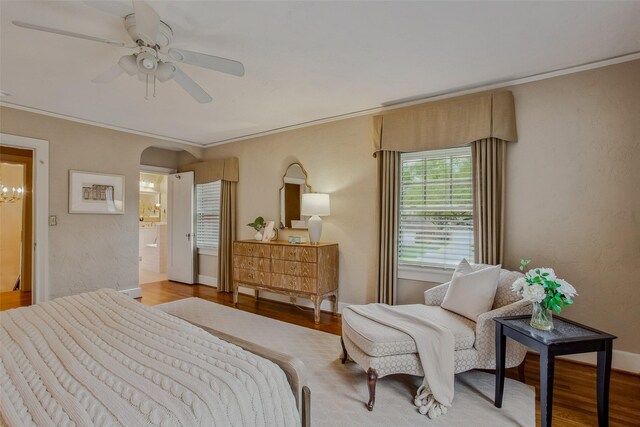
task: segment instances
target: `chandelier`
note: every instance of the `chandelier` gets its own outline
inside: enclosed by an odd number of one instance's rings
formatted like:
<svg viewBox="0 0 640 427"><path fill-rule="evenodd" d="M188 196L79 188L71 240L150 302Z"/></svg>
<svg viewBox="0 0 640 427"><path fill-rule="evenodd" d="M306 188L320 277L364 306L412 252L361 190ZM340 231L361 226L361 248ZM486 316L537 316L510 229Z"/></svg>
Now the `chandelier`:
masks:
<svg viewBox="0 0 640 427"><path fill-rule="evenodd" d="M4 185L0 181L0 203L14 203L22 199L24 191L22 187L17 188L13 187L10 189Z"/></svg>

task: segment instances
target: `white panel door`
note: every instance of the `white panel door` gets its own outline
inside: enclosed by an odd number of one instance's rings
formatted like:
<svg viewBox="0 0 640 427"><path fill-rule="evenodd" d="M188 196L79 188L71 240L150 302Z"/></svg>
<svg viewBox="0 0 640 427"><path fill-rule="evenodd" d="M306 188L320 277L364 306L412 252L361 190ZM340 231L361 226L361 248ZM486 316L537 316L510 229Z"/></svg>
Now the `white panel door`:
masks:
<svg viewBox="0 0 640 427"><path fill-rule="evenodd" d="M194 175L192 171L183 173L170 174L168 184L168 212L169 242L168 279L174 281L190 284L194 284L195 268L195 249L194 222Z"/></svg>

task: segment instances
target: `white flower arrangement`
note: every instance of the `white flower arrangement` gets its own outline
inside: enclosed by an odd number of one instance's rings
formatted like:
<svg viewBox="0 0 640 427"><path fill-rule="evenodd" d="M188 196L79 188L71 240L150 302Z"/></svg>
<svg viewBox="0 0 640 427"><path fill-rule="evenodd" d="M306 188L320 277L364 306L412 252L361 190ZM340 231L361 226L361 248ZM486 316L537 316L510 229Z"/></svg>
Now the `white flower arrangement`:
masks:
<svg viewBox="0 0 640 427"><path fill-rule="evenodd" d="M573 304L573 300L574 296L578 295L575 288L565 280L557 278L553 269L547 268L535 268L528 271L525 276L518 279L512 284L512 290L525 299L532 302L540 304L547 310L554 310L559 314L563 307ZM521 260L520 270L524 271L525 266L529 264L532 260Z"/></svg>

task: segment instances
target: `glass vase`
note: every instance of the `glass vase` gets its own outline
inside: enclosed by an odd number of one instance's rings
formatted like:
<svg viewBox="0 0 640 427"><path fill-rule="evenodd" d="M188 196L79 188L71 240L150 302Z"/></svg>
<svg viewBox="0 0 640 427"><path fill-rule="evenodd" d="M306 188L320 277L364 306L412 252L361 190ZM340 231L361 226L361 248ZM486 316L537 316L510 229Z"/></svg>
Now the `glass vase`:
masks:
<svg viewBox="0 0 640 427"><path fill-rule="evenodd" d="M554 329L552 314L552 310L546 309L542 304L538 303L533 303L533 310L530 325L536 329L548 331Z"/></svg>

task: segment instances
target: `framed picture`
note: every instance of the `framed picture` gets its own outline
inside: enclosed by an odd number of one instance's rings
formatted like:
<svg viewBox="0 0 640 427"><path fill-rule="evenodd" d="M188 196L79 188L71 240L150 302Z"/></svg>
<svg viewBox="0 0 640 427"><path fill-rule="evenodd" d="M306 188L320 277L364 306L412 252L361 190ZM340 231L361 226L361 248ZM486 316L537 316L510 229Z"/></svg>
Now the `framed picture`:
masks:
<svg viewBox="0 0 640 427"><path fill-rule="evenodd" d="M106 174L69 170L69 213L104 214L124 214L125 210L125 177L121 175Z"/></svg>

